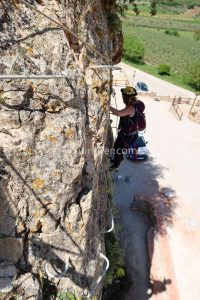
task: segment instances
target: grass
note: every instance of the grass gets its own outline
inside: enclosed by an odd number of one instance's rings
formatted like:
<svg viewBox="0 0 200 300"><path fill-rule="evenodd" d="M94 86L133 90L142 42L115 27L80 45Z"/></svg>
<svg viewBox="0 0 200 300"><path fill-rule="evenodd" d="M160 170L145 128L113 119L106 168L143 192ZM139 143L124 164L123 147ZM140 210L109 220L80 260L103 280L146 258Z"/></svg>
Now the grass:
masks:
<svg viewBox="0 0 200 300"><path fill-rule="evenodd" d="M125 23L123 27L125 42L125 46L130 39L134 39L135 35L144 45L145 50L144 57L144 62L152 65L167 64L171 66L173 72L176 72L181 74L184 72L188 65L197 61L200 55L200 42L193 40L193 32L180 32L180 36L178 37L165 34L164 30L159 30L148 28L143 28L130 26Z"/></svg>
<svg viewBox="0 0 200 300"><path fill-rule="evenodd" d="M132 25L139 27L151 28L160 29L176 29L182 31L194 31L200 29L200 20L196 19L173 19L169 17L167 18L162 18L158 16L154 17L146 16L137 16L132 13L133 12L128 12L126 18L123 20L124 24L131 26Z"/></svg>
<svg viewBox="0 0 200 300"><path fill-rule="evenodd" d="M123 59L123 62L138 69L156 77L157 77L170 83L174 84L178 86L186 89L190 91L195 92L195 91L192 87L185 83L184 82L181 78L174 73L171 74L171 76L166 76L168 75L162 76L160 74L159 76L157 67L151 65L143 64L139 64L133 63L129 61Z"/></svg>
<svg viewBox="0 0 200 300"><path fill-rule="evenodd" d="M200 20L165 20L148 16L134 16L123 19L123 33L124 31L125 48L132 52L134 48L130 48L130 45L135 43L136 39L144 45L144 53L143 62L146 64L136 64L132 60L132 65L148 73L185 88L194 91L190 86L185 83L184 77L187 72L188 66L198 62L200 57L200 41L196 41L194 38L194 32L197 28L200 29ZM157 67L161 64L166 64L170 65L172 71L170 76L159 76ZM179 36L166 35L165 29L178 29ZM142 23L142 27L138 25Z"/></svg>

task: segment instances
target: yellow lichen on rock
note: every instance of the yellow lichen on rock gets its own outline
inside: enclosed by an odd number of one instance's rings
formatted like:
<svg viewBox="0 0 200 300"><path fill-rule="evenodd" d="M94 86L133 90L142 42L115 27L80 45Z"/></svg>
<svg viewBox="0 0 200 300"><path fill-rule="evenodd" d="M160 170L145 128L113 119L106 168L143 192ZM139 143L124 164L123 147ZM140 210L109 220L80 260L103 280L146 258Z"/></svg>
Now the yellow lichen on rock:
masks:
<svg viewBox="0 0 200 300"><path fill-rule="evenodd" d="M65 132L65 136L67 139L71 139L74 138L75 134L74 130L71 128L67 129Z"/></svg>
<svg viewBox="0 0 200 300"><path fill-rule="evenodd" d="M33 156L34 154L34 152L32 148L30 147L28 147L27 150L28 155Z"/></svg>
<svg viewBox="0 0 200 300"><path fill-rule="evenodd" d="M54 144L56 144L57 140L53 135L49 135L47 138L48 140Z"/></svg>
<svg viewBox="0 0 200 300"><path fill-rule="evenodd" d="M97 124L97 118L95 117L93 117L91 123L95 125Z"/></svg>
<svg viewBox="0 0 200 300"><path fill-rule="evenodd" d="M33 48L29 47L27 50L27 52L30 52L28 53L33 54Z"/></svg>
<svg viewBox="0 0 200 300"><path fill-rule="evenodd" d="M32 184L33 189L36 190L42 189L44 186L45 181L44 180L40 178L36 178L36 180L35 178Z"/></svg>
<svg viewBox="0 0 200 300"><path fill-rule="evenodd" d="M109 99L108 94L107 92L103 92L102 94L100 93L98 94L100 102L102 106L104 112L106 112L108 109L108 105Z"/></svg>

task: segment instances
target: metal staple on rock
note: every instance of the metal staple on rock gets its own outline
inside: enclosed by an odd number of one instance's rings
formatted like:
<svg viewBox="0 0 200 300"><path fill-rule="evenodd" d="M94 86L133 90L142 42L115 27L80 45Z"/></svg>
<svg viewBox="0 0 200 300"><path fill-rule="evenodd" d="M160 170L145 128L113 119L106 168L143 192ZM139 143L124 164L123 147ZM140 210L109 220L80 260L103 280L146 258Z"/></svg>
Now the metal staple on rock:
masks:
<svg viewBox="0 0 200 300"><path fill-rule="evenodd" d="M102 274L101 274L97 280L95 285L92 289L90 293L89 293L87 297L90 299L93 297L97 287L100 283L103 278L108 270L110 265L108 258L102 253L100 251L100 255L106 262L106 267Z"/></svg>
<svg viewBox="0 0 200 300"><path fill-rule="evenodd" d="M46 274L47 274L49 278L55 279L64 277L66 274L69 268L69 257L65 264L65 268L63 272L61 273L57 273L57 275L53 275L48 269L48 266L46 261L45 268Z"/></svg>
<svg viewBox="0 0 200 300"><path fill-rule="evenodd" d="M112 232L114 229L114 219L111 206L110 202L108 199L108 204L110 212L111 221L111 225L110 229L103 231L101 231L101 234L104 234Z"/></svg>

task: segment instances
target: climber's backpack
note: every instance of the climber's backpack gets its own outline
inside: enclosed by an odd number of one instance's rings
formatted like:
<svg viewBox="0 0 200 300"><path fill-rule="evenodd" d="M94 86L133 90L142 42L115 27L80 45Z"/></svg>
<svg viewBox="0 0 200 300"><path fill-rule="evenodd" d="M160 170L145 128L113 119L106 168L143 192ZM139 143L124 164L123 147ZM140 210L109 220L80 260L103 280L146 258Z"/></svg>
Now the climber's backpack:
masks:
<svg viewBox="0 0 200 300"><path fill-rule="evenodd" d="M134 104L135 111L135 115L133 117L129 117L125 116L126 117L120 117L119 128L122 132L127 133L132 133L137 131L141 131L145 130L146 126L146 121L144 112L145 108L145 106L143 102L139 100Z"/></svg>
<svg viewBox="0 0 200 300"><path fill-rule="evenodd" d="M138 131L142 131L146 129L146 120L144 112L145 108L145 106L143 102L139 100L138 100L136 104L134 105L135 111L135 118L137 129Z"/></svg>

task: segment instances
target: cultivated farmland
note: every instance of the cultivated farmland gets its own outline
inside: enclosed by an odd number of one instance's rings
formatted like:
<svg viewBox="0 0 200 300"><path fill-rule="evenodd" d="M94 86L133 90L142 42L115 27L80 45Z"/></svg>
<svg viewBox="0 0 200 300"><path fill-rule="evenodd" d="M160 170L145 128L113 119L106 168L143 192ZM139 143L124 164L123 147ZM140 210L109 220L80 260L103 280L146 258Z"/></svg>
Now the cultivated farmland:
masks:
<svg viewBox="0 0 200 300"><path fill-rule="evenodd" d="M129 39L134 39L137 35L137 38L143 42L145 50L144 53L144 62L154 65L158 65L162 63L168 63L171 67L174 72L183 73L188 64L196 62L200 59L200 42L194 40L192 32L181 32L179 37L167 35L164 30L149 28L135 27L125 23L123 28L124 30L125 46Z"/></svg>
<svg viewBox="0 0 200 300"><path fill-rule="evenodd" d="M197 17L193 18L189 18L182 14L169 15L164 17L158 14L155 18L147 15L146 11L141 13L139 16L134 15L132 11L129 10L126 16L123 20L124 44L124 57L127 63L129 61L141 69L147 72L160 77L158 74L158 66L161 64L168 64L171 68L171 72L170 76L165 76L162 78L171 82L191 89L192 84L188 84L189 66L196 64L196 65L200 67L200 40L194 38L195 33L200 31L200 19ZM143 47L142 55L142 59L135 59L134 52L139 52ZM200 32L195 35L200 37ZM132 50L133 55L130 54ZM140 56L136 53L138 58Z"/></svg>

